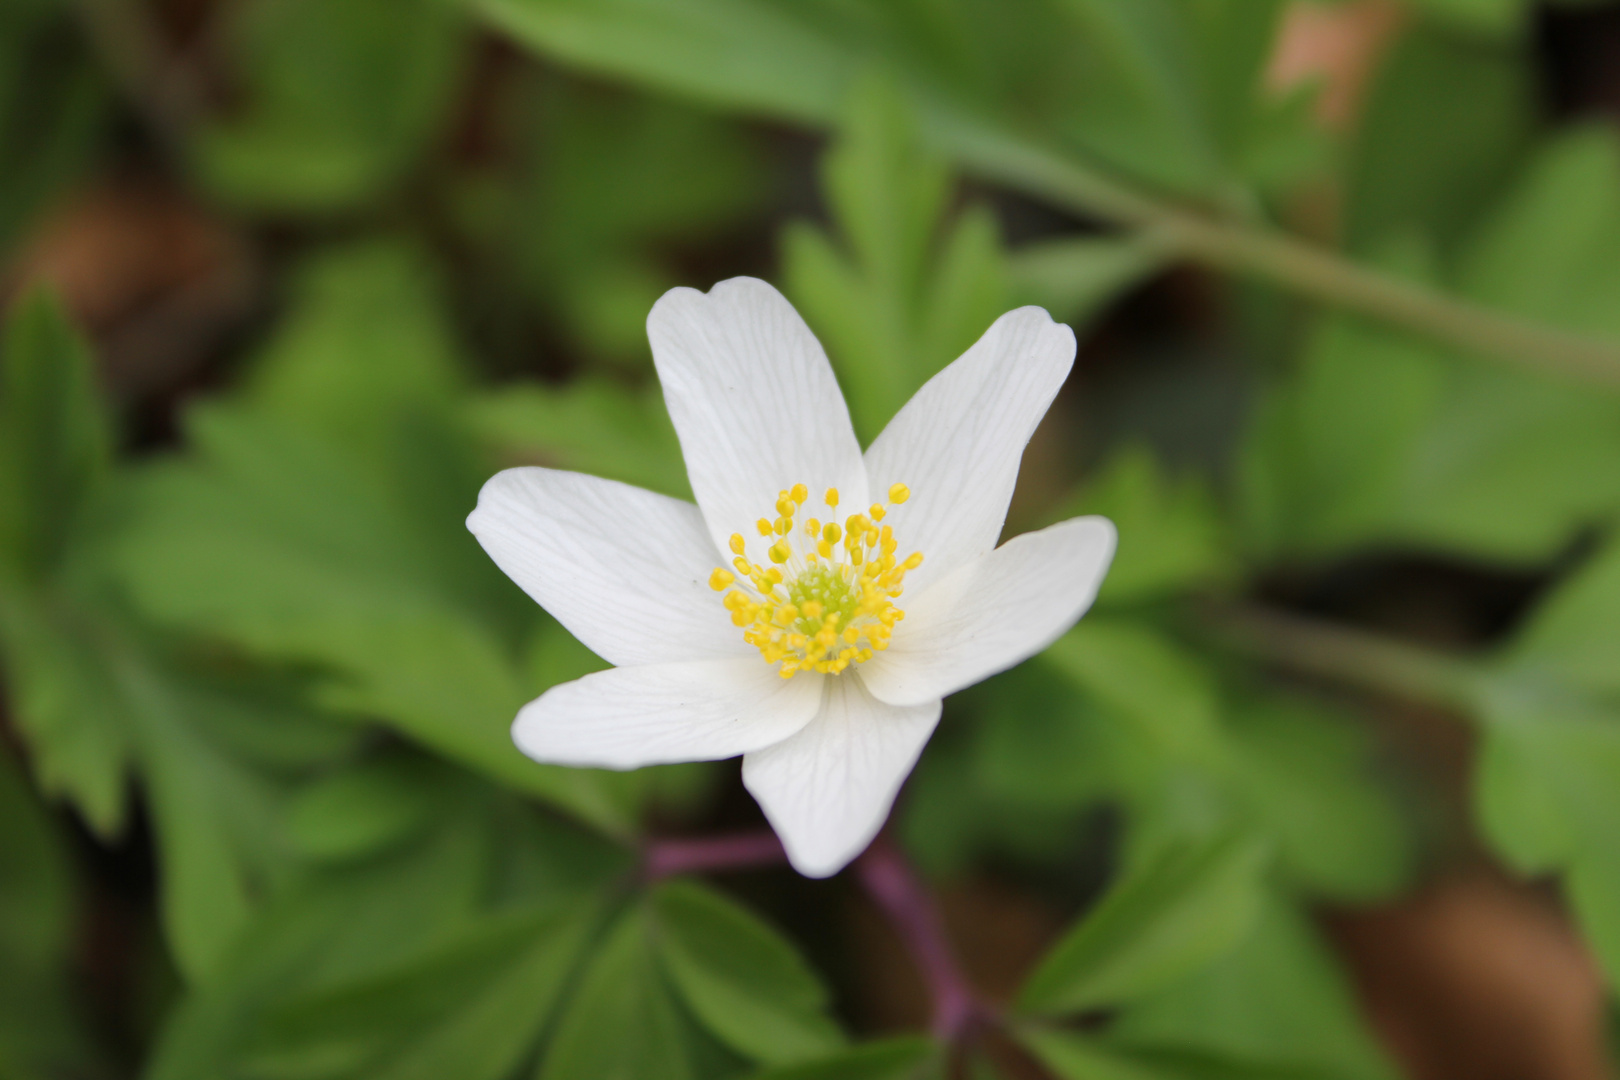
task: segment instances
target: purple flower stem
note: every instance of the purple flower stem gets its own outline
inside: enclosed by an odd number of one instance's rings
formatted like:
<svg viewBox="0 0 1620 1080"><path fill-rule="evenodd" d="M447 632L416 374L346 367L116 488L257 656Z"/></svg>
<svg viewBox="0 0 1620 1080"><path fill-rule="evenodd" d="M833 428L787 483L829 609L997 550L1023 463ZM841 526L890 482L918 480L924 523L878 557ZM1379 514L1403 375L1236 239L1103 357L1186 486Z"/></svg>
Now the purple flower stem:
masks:
<svg viewBox="0 0 1620 1080"><path fill-rule="evenodd" d="M775 833L766 829L755 831L689 839L668 839L652 841L644 848L642 864L643 874L650 880L656 881L678 874L751 868L778 865L786 861L785 851Z"/></svg>
<svg viewBox="0 0 1620 1080"><path fill-rule="evenodd" d="M910 951L933 997L932 1034L944 1043L955 1044L979 1021L991 1018L992 1013L968 984L948 944L939 911L897 848L884 836L880 836L854 866L860 883L892 923Z"/></svg>

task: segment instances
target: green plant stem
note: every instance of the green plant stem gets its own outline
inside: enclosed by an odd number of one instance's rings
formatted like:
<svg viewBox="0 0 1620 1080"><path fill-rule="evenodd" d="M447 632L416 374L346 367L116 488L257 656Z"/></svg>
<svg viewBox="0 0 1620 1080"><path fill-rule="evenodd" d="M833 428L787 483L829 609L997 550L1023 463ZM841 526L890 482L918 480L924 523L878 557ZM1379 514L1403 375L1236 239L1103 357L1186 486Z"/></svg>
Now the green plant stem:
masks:
<svg viewBox="0 0 1620 1080"><path fill-rule="evenodd" d="M1483 671L1473 660L1335 624L1250 605L1219 604L1199 609L1199 623L1224 647L1258 661L1367 690L1471 716L1478 712Z"/></svg>
<svg viewBox="0 0 1620 1080"><path fill-rule="evenodd" d="M1341 255L1262 224L1223 218L1153 198L1097 170L981 128L937 117L929 127L939 142L972 172L1049 200L1068 209L1141 233L1169 258L1182 258L1225 271L1248 274L1325 302L1420 334L1446 346L1566 378L1620 388L1620 346L1511 316L1428 287L1373 271Z"/></svg>

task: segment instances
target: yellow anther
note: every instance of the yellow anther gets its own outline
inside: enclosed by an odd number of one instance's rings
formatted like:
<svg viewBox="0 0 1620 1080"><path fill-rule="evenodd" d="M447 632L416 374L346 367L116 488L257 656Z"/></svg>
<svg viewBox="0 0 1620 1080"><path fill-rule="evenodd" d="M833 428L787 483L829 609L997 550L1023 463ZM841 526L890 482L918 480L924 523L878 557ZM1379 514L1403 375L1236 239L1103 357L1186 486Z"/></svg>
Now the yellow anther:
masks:
<svg viewBox="0 0 1620 1080"><path fill-rule="evenodd" d="M905 503L908 499L910 494L909 489L904 483L894 483L890 488L888 493L889 501L893 504L897 505Z"/></svg>
<svg viewBox="0 0 1620 1080"><path fill-rule="evenodd" d="M897 564L894 529L882 523L890 511L883 503L872 503L867 513L850 514L843 523L808 518L803 521L803 539L798 539L797 513L810 494L806 485L797 484L777 494L775 518L760 518L755 527L770 544L766 565L749 562L742 533L730 537L736 573L720 568L710 575L710 587L725 594L723 604L742 636L784 679L802 671L834 676L887 648L895 625L904 615L892 602L902 594L904 574L922 563L920 552ZM836 510L840 498L837 489L827 489L826 504ZM907 497L902 484L890 491L896 503Z"/></svg>

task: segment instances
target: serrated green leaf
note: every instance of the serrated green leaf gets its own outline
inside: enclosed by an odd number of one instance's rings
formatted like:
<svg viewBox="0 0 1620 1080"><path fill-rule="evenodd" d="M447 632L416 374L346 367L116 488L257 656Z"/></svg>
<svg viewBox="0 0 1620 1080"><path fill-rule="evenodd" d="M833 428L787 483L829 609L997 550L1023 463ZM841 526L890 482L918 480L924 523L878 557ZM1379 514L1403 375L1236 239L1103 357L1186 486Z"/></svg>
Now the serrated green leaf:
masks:
<svg viewBox="0 0 1620 1080"><path fill-rule="evenodd" d="M144 468L131 492L133 512L113 554L120 576L145 611L166 622L227 638L256 655L320 669L317 697L327 707L387 721L427 746L615 831L629 827L620 783L596 773L534 764L513 747L507 730L519 706L534 695L517 661L521 642L545 616L493 566L461 523L491 468L455 419L456 360L431 285L403 249L367 247L333 253L308 270L302 305L268 349L240 400L199 407L188 417L193 453ZM377 321L399 321L405 333L377 335Z"/></svg>
<svg viewBox="0 0 1620 1080"><path fill-rule="evenodd" d="M1218 583L1235 572L1235 559L1211 490L1196 476L1171 479L1150 451L1136 446L1116 453L1095 478L1054 517L1064 518L1080 514L1099 514L1112 520L1123 539L1097 599L1102 604L1127 604L1154 600L1190 588Z"/></svg>
<svg viewBox="0 0 1620 1080"><path fill-rule="evenodd" d="M372 860L338 866L306 877L256 913L250 931L241 935L208 983L194 988L165 1022L143 1073L147 1080L214 1080L227 1074L267 1009L297 993L338 986L393 969L430 954L469 925L486 891L493 848L488 822L465 804L418 840Z"/></svg>
<svg viewBox="0 0 1620 1080"><path fill-rule="evenodd" d="M567 907L505 913L487 918L425 957L406 966L349 983L300 994L283 1001L265 1017L244 1054L242 1069L253 1076L312 1080L356 1075L397 1080L453 1075L471 1080L496 1080L509 1074L548 1018L597 921L600 904L591 902Z"/></svg>
<svg viewBox="0 0 1620 1080"><path fill-rule="evenodd" d="M1288 1066L1168 1049L1124 1048L1112 1045L1105 1039L1067 1031L1028 1027L1019 1030L1017 1038L1062 1080L1328 1080L1336 1074L1307 1066Z"/></svg>
<svg viewBox="0 0 1620 1080"><path fill-rule="evenodd" d="M749 1080L932 1080L941 1075L943 1052L939 1044L921 1037L896 1037L862 1044L820 1060L765 1069L751 1076Z"/></svg>
<svg viewBox="0 0 1620 1080"><path fill-rule="evenodd" d="M246 87L246 105L239 115L205 129L194 148L196 170L219 197L248 208L276 212L326 212L351 208L388 190L416 160L451 107L466 34L456 5L433 0L353 0L338 7L308 0L260 0L233 10L231 45Z"/></svg>
<svg viewBox="0 0 1620 1080"><path fill-rule="evenodd" d="M821 1056L844 1043L838 1027L826 1015L827 993L818 978L793 947L751 913L696 882L678 881L660 886L651 899L657 944L667 974L689 1008L714 1034L738 1052L767 1064L782 1064Z"/></svg>
<svg viewBox="0 0 1620 1080"><path fill-rule="evenodd" d="M502 462L537 464L583 472L690 499L690 492L680 448L661 397L656 391L632 392L607 381L583 379L559 388L536 384L513 385L468 401L466 413L469 425Z"/></svg>
<svg viewBox="0 0 1620 1080"><path fill-rule="evenodd" d="M10 248L36 215L64 191L70 189L94 160L99 138L104 134L108 116L108 96L104 78L91 61L72 11L67 5L51 2L13 2L0 7L0 158L9 165L0 176L0 248Z"/></svg>
<svg viewBox="0 0 1620 1080"><path fill-rule="evenodd" d="M503 139L515 145L510 160L465 176L456 192L459 224L488 255L488 266L470 268L489 277L474 284L490 314L480 314L515 351L528 348L527 321L536 310L557 328L572 353L649 374L645 318L656 299L670 287L690 283L682 266L690 252L702 253L754 223L765 207L771 178L760 145L741 124L660 96L605 92L600 86L547 72L510 79L489 112L504 123Z"/></svg>
<svg viewBox="0 0 1620 1080"><path fill-rule="evenodd" d="M1110 302L1163 267L1165 257L1159 246L1150 239L1087 236L1036 241L1018 248L1008 256L1008 273L1014 298L1046 308L1056 319L1082 328Z"/></svg>
<svg viewBox="0 0 1620 1080"><path fill-rule="evenodd" d="M1110 1041L1126 1051L1170 1049L1263 1067L1309 1070L1344 1080L1392 1080L1397 1075L1365 1025L1339 965L1306 914L1291 901L1274 894L1267 897L1243 941L1204 970L1122 1011L1110 1031Z"/></svg>
<svg viewBox="0 0 1620 1080"><path fill-rule="evenodd" d="M318 860L342 860L375 853L418 833L441 808L453 779L444 767L429 759L413 755L391 755L328 776L302 790L289 804L285 823L289 841L302 857Z"/></svg>
<svg viewBox="0 0 1620 1080"><path fill-rule="evenodd" d="M622 916L586 968L578 988L561 1017L537 1075L542 1080L561 1080L587 1076L613 1080L706 1080L717 1066L702 1033L683 1012L660 968L651 931L650 914L645 906L636 906Z"/></svg>
<svg viewBox="0 0 1620 1080"><path fill-rule="evenodd" d="M99 835L113 836L122 828L127 808L126 776L133 744L119 695L107 678L103 656L89 635L84 614L73 604L47 594L0 588L0 648L3 652L10 709L20 733L33 749L31 768L46 795L69 799Z"/></svg>
<svg viewBox="0 0 1620 1080"><path fill-rule="evenodd" d="M1418 231L1434 237L1444 250L1450 250L1501 193L1529 145L1537 108L1534 67L1526 49L1451 33L1421 22L1404 29L1374 72L1350 153L1345 229L1352 247L1364 252L1403 232Z"/></svg>
<svg viewBox="0 0 1620 1080"><path fill-rule="evenodd" d="M1312 341L1300 369L1258 414L1247 452L1243 489L1252 542L1264 553L1327 556L1374 544L1400 544L1501 562L1538 562L1563 549L1582 528L1611 517L1620 502L1620 476L1600 464L1620 454L1620 402L1530 372L1463 363L1405 336L1338 317L1327 320ZM1620 293L1620 171L1620 142L1610 132L1577 131L1557 139L1534 160L1518 185L1467 242L1457 275L1464 291L1491 305L1595 335L1618 333L1612 298ZM1412 235L1390 248L1388 262L1420 278L1433 276L1432 244Z"/></svg>
<svg viewBox="0 0 1620 1080"><path fill-rule="evenodd" d="M74 871L64 839L30 790L23 774L6 751L0 749L0 828L7 839L0 847L0 1074L27 1077L86 1072L95 1056L92 1041L72 1007L70 995L76 908Z"/></svg>
<svg viewBox="0 0 1620 1080"><path fill-rule="evenodd" d="M1390 896L1406 883L1414 852L1405 822L1391 794L1370 776L1368 738L1362 728L1304 700L1276 699L1242 702L1232 709L1227 734L1231 746L1229 786L1234 800L1254 829L1274 842L1279 868L1291 880L1310 892L1361 903Z"/></svg>
<svg viewBox="0 0 1620 1080"><path fill-rule="evenodd" d="M0 331L0 576L0 587L39 579L58 565L69 542L70 531L103 481L110 465L111 433L95 384L95 374L88 347L70 324L59 302L49 292L33 291L14 302Z"/></svg>
<svg viewBox="0 0 1620 1080"><path fill-rule="evenodd" d="M807 223L792 224L782 235L785 288L827 348L845 391L857 433L870 440L924 382L978 338L1004 309L1007 295L1006 273L995 222L982 210L970 210L951 222L943 217L951 183L943 162L920 146L909 106L890 83L874 78L861 83L852 95L840 136L823 159L822 187L839 229L841 243Z"/></svg>
<svg viewBox="0 0 1620 1080"><path fill-rule="evenodd" d="M479 0L477 11L526 46L573 65L739 111L823 125L837 121L854 86L876 67L885 68L924 116L927 133L947 152L984 159L983 137L1025 133L1032 143L1077 157L1102 160L1155 186L1191 192L1218 186L1229 176L1199 92L1207 59L1199 47L1206 38L1229 43L1189 18L1186 5L1174 2L1124 3L1109 0L932 7L818 1L793 5L764 0L607 0ZM1252 108L1259 102L1258 84L1239 77Z"/></svg>
<svg viewBox="0 0 1620 1080"><path fill-rule="evenodd" d="M1165 849L1125 875L1092 910L1054 946L1020 991L1020 1008L1037 1013L1077 1012L1124 1003L1150 994L1199 970L1236 944L1249 929L1261 905L1265 848L1249 837L1228 837L1203 845L1184 844Z"/></svg>
<svg viewBox="0 0 1620 1080"><path fill-rule="evenodd" d="M1138 726L1171 755L1189 760L1216 761L1221 753L1218 720L1220 705L1213 677L1199 660L1145 623L1094 616L1080 623L1043 654L1054 666L1103 705Z"/></svg>

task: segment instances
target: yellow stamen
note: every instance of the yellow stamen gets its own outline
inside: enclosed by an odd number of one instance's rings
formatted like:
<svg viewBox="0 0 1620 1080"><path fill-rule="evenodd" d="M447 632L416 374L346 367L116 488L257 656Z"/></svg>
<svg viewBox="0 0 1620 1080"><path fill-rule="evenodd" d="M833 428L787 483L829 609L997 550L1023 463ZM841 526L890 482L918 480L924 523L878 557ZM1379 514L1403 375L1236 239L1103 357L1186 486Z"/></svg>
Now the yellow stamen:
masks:
<svg viewBox="0 0 1620 1080"><path fill-rule="evenodd" d="M798 529L795 517L808 498L808 486L800 483L778 493L775 518L759 518L756 527L761 536L773 541L767 550L769 565L750 563L742 533L730 537L736 573L718 567L709 578L710 587L724 594L723 605L745 638L786 679L803 670L834 676L887 648L895 625L905 614L893 603L902 593L905 573L923 562L919 552L899 561L893 527L882 523L890 511L879 502L839 523L808 517ZM910 494L902 484L890 489L891 503L902 503ZM825 503L836 511L840 497L836 489L828 489Z"/></svg>
<svg viewBox="0 0 1620 1080"><path fill-rule="evenodd" d="M908 487L902 483L896 483L890 486L888 494L889 500L892 504L899 505L905 503L909 498L910 492Z"/></svg>

